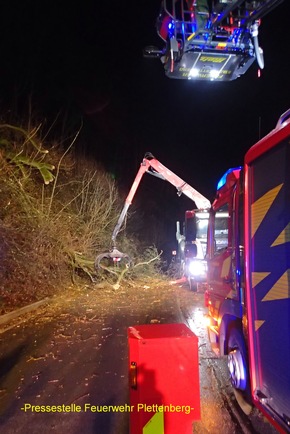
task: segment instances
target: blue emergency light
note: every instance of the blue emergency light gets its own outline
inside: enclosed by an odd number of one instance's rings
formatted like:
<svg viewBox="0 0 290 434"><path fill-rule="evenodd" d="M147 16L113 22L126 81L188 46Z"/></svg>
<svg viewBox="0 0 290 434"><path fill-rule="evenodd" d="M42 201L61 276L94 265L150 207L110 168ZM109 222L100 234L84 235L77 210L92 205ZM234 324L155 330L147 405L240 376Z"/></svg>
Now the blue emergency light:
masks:
<svg viewBox="0 0 290 434"><path fill-rule="evenodd" d="M217 190L221 189L226 183L227 179L227 176L231 173L236 170L241 170L242 168L242 166L239 166L239 167L228 169L224 174L219 181L217 185Z"/></svg>

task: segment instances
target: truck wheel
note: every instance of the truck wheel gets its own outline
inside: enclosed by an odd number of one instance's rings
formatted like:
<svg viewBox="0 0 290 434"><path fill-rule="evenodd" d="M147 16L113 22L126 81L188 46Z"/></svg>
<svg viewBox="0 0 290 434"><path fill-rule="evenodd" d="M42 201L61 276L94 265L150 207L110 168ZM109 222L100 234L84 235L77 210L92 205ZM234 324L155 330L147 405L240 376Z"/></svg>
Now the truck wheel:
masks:
<svg viewBox="0 0 290 434"><path fill-rule="evenodd" d="M190 290L194 292L197 292L197 283L194 279L188 278L189 286Z"/></svg>
<svg viewBox="0 0 290 434"><path fill-rule="evenodd" d="M234 387L234 391L236 399L239 405L245 414L249 415L252 409L250 395L249 376L245 343L241 332L237 328L233 328L230 333L228 344L228 366L230 374L232 386Z"/></svg>

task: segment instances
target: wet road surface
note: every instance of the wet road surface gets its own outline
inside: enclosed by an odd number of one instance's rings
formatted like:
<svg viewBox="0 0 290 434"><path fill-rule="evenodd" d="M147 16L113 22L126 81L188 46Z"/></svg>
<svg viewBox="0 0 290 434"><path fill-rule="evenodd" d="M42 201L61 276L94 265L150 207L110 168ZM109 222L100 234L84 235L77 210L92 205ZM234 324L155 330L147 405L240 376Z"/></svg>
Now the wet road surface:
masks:
<svg viewBox="0 0 290 434"><path fill-rule="evenodd" d="M114 292L106 287L66 296L9 325L8 330L1 330L0 339L0 433L43 433L129 434L129 412L98 412L98 406L119 405L129 404L127 367L128 361L127 327L139 324L184 322L199 337L199 357L202 419L194 424L194 432L203 434L220 432L224 434L271 434L278 433L258 414L248 417L243 414L237 405L230 385L225 361L217 359L209 346L203 321L205 310L203 306L203 294L190 292L186 286L170 285L155 281L152 285L131 286Z"/></svg>

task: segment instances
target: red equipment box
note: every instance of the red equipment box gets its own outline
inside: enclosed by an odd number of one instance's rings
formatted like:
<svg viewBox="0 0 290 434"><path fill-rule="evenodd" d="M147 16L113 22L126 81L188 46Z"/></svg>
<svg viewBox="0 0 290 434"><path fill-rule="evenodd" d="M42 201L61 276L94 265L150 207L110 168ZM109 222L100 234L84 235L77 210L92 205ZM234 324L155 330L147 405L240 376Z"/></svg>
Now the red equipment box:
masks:
<svg viewBox="0 0 290 434"><path fill-rule="evenodd" d="M194 333L184 324L152 324L150 325L140 325L128 328L129 352L130 419L130 434L193 434L193 420L200 420L200 397L198 351L198 340Z"/></svg>

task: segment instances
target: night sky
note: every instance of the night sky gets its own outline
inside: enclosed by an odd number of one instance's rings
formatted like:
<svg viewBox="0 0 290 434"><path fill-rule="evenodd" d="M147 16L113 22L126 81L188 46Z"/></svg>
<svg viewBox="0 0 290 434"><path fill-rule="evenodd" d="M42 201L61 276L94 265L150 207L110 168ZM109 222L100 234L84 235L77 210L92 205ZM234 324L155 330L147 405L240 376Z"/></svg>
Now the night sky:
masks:
<svg viewBox="0 0 290 434"><path fill-rule="evenodd" d="M1 42L0 82L2 118L7 120L9 113L28 110L28 95L37 112L52 121L59 112L68 114L67 123L73 123L81 115L84 123L80 148L94 158L103 162L108 170L115 175L125 191L129 189L145 152L149 151L165 165L211 200L214 196L217 181L228 168L241 165L246 151L262 136L274 128L280 115L290 107L290 66L289 55L290 1L286 0L262 20L259 36L260 44L264 51L265 66L260 79L257 75L258 66L255 62L245 75L233 82L222 83L175 80L166 77L160 60L143 59L142 50L147 44L163 46L154 29L161 1L157 0L123 1L101 1L33 0L2 0L0 8ZM141 208L150 202L154 203L154 195L158 196L156 207L166 215L174 204L174 213L180 218L186 208L192 208L192 203L186 198L177 200L174 188L146 175L137 204Z"/></svg>

